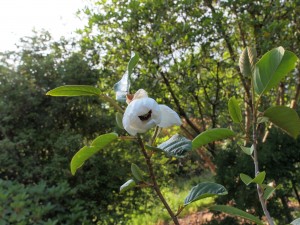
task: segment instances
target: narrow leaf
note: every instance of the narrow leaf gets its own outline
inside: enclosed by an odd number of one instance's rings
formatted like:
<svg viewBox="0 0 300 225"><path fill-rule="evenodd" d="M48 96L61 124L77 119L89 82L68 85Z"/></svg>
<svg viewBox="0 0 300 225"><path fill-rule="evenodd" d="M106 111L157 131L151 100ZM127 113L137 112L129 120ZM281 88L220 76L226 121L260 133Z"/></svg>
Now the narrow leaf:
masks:
<svg viewBox="0 0 300 225"><path fill-rule="evenodd" d="M268 91L279 83L281 79L285 77L289 72L295 68L295 64L297 60L297 56L293 53L289 51L285 51L283 47L280 47L273 49L265 54L263 56L256 65L254 73L254 88L256 93L260 95Z"/></svg>
<svg viewBox="0 0 300 225"><path fill-rule="evenodd" d="M247 147L241 146L240 147L244 153L248 155L252 155L252 154L254 150L253 145L251 147Z"/></svg>
<svg viewBox="0 0 300 225"><path fill-rule="evenodd" d="M110 134L105 134L98 137L92 142L91 146L85 146L78 151L73 157L70 164L71 170L72 175L75 175L76 171L83 165L85 161L98 152L103 148L113 141L117 139L118 135L115 133L108 133Z"/></svg>
<svg viewBox="0 0 300 225"><path fill-rule="evenodd" d="M142 181L143 181L143 173L140 169L136 164L132 163L131 166L131 171L134 177L135 178L137 179L135 180Z"/></svg>
<svg viewBox="0 0 300 225"><path fill-rule="evenodd" d="M235 97L231 97L228 102L228 107L229 113L234 123L241 123L242 121L242 114L241 109L238 103L238 102Z"/></svg>
<svg viewBox="0 0 300 225"><path fill-rule="evenodd" d="M91 96L93 95L98 96L100 95L100 91L99 89L92 86L82 85L68 85L64 86L58 87L47 92L46 95L55 96Z"/></svg>
<svg viewBox="0 0 300 225"><path fill-rule="evenodd" d="M254 70L255 65L256 61L256 56L257 54L255 49L247 47L247 48L244 49L239 59L239 64L240 70L243 76L247 77L251 77Z"/></svg>
<svg viewBox="0 0 300 225"><path fill-rule="evenodd" d="M204 198L211 197L217 195L225 195L228 193L224 186L221 185L216 183L204 182L206 183L201 183L193 187L188 195L185 199L184 204L185 206L193 202Z"/></svg>
<svg viewBox="0 0 300 225"><path fill-rule="evenodd" d="M181 158L185 156L188 151L192 150L192 142L183 136L177 134L173 136L170 139L165 142L161 144L156 148L158 148L165 152L168 155L166 156L172 157Z"/></svg>
<svg viewBox="0 0 300 225"><path fill-rule="evenodd" d="M291 136L296 139L297 137L300 133L300 120L298 115L296 111L295 110L288 107L282 106L274 106L269 108L264 112L264 116L268 118L270 122L271 122L277 126Z"/></svg>
<svg viewBox="0 0 300 225"><path fill-rule="evenodd" d="M132 179L129 180L120 187L120 193L122 193L130 189L131 189L136 186L136 184L134 180Z"/></svg>
<svg viewBox="0 0 300 225"><path fill-rule="evenodd" d="M263 225L263 222L259 220L259 218L252 215L244 211L237 208L231 207L232 206L220 205L216 205L211 207L210 206L210 210L212 210L227 213L227 214L243 218L254 222L259 225Z"/></svg>
<svg viewBox="0 0 300 225"><path fill-rule="evenodd" d="M192 144L192 148L195 149L212 142L223 139L229 138L234 136L235 134L232 130L225 128L212 128L214 129L207 130L198 135L197 137L193 139Z"/></svg>
<svg viewBox="0 0 300 225"><path fill-rule="evenodd" d="M139 54L135 52L134 53L131 58L128 64L128 67L127 68L129 77L131 76L133 68L135 67L138 62L139 58Z"/></svg>

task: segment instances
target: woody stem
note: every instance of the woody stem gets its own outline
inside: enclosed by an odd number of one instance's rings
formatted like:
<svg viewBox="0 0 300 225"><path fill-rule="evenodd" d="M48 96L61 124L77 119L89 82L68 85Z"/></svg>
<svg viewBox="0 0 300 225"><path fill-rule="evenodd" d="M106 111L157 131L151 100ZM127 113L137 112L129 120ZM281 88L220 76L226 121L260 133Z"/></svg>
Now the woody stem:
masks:
<svg viewBox="0 0 300 225"><path fill-rule="evenodd" d="M163 204L164 206L167 210L173 221L175 225L180 225L178 221L177 217L173 211L171 209L169 205L163 196L159 187L157 183L150 157L147 153L143 142L140 136L138 136L138 142L141 147L141 150L146 162L148 168L149 174L153 184L153 188L158 196L160 200Z"/></svg>

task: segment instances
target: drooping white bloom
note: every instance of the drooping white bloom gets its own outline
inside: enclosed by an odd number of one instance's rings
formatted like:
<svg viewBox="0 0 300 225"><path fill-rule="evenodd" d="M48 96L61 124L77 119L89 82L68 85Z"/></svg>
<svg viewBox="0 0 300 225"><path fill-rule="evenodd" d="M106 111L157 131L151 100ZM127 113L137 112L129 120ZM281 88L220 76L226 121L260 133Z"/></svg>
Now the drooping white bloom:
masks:
<svg viewBox="0 0 300 225"><path fill-rule="evenodd" d="M177 113L167 106L165 105L160 105L153 99L148 97L147 92L140 88L133 97L126 102L129 104L126 109L123 118L123 125L125 129L129 134L134 136L138 133L143 133L156 126L163 127L169 127L175 125L181 125L181 121Z"/></svg>

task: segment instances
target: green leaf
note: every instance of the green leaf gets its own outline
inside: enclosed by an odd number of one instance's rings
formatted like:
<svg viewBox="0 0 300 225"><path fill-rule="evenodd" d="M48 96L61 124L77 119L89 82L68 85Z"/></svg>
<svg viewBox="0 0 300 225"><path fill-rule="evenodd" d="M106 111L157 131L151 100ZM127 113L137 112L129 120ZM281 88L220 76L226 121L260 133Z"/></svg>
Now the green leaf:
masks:
<svg viewBox="0 0 300 225"><path fill-rule="evenodd" d="M91 96L93 95L98 96L102 93L100 93L100 89L97 88L92 86L82 85L68 85L64 86L58 87L47 92L46 95L55 96Z"/></svg>
<svg viewBox="0 0 300 225"><path fill-rule="evenodd" d="M300 218L298 218L296 219L290 223L293 225L300 225Z"/></svg>
<svg viewBox="0 0 300 225"><path fill-rule="evenodd" d="M262 184L264 180L266 175L265 171L260 172L253 180L250 176L249 176L245 174L241 173L240 176L241 180L248 186L251 183Z"/></svg>
<svg viewBox="0 0 300 225"><path fill-rule="evenodd" d="M227 213L227 214L243 218L254 222L259 225L263 225L263 222L259 220L259 218L252 215L248 213L237 208L231 207L232 206L220 205L216 205L211 207L210 206L210 210L212 210Z"/></svg>
<svg viewBox="0 0 300 225"><path fill-rule="evenodd" d="M204 198L211 197L217 195L224 195L228 194L228 193L224 186L220 185L220 184L208 182L203 182L205 183L201 183L193 187L188 195L185 199L184 204L185 206L193 202Z"/></svg>
<svg viewBox="0 0 300 225"><path fill-rule="evenodd" d="M223 139L229 138L234 136L235 134L232 130L225 128L212 128L214 129L207 130L198 135L197 137L193 139L192 144L192 148L195 149L212 142Z"/></svg>
<svg viewBox="0 0 300 225"><path fill-rule="evenodd" d="M253 145L251 147L247 147L241 146L240 147L244 153L248 155L252 155L252 154L254 150Z"/></svg>
<svg viewBox="0 0 300 225"><path fill-rule="evenodd" d="M261 172L257 175L256 176L252 181L253 183L262 184L265 178L266 174L266 173L267 172L263 171Z"/></svg>
<svg viewBox="0 0 300 225"><path fill-rule="evenodd" d="M255 68L254 75L254 88L256 93L260 95L268 91L279 83L281 79L285 77L287 73L288 73L295 68L295 64L297 60L297 56L293 53L289 51L285 51L283 47L280 47L273 49L265 54L263 56L257 63Z"/></svg>
<svg viewBox="0 0 300 225"><path fill-rule="evenodd" d="M250 48L248 47L244 49L239 59L239 64L240 70L243 76L247 77L251 77L254 71L257 55L256 51L254 48Z"/></svg>
<svg viewBox="0 0 300 225"><path fill-rule="evenodd" d="M241 173L240 176L241 180L248 186L252 181L254 179L245 174Z"/></svg>
<svg viewBox="0 0 300 225"><path fill-rule="evenodd" d="M143 181L143 173L140 169L136 164L132 163L131 166L131 171L134 177L135 178L137 179L135 180L142 181Z"/></svg>
<svg viewBox="0 0 300 225"><path fill-rule="evenodd" d="M258 117L257 119L257 123L264 123L269 122L269 119L266 117Z"/></svg>
<svg viewBox="0 0 300 225"><path fill-rule="evenodd" d="M128 94L130 87L130 80L132 72L133 69L136 65L139 59L139 55L136 53L134 53L129 62L127 68L127 70L122 77L121 80L114 85L114 90L116 93L116 100L121 102L125 102L126 100L126 95Z"/></svg>
<svg viewBox="0 0 300 225"><path fill-rule="evenodd" d="M73 157L70 164L71 170L72 175L75 175L76 171L83 165L85 161L98 152L110 143L118 138L118 135L115 133L108 133L110 134L105 134L98 137L92 142L91 146L85 146L78 151Z"/></svg>
<svg viewBox="0 0 300 225"><path fill-rule="evenodd" d="M271 122L280 128L284 131L291 136L296 139L300 132L300 120L298 115L296 111L295 110L288 107L282 106L274 106L269 108L264 112L264 116L268 118Z"/></svg>
<svg viewBox="0 0 300 225"><path fill-rule="evenodd" d="M229 113L234 123L241 123L242 121L242 114L241 109L238 102L235 98L236 97L231 97L228 102L228 107Z"/></svg>
<svg viewBox="0 0 300 225"><path fill-rule="evenodd" d="M123 121L123 114L119 112L117 112L116 115L116 122L118 127L122 129L124 129L122 119Z"/></svg>
<svg viewBox="0 0 300 225"><path fill-rule="evenodd" d="M157 147L152 146L145 144L145 149L150 151L161 152L165 152L163 150Z"/></svg>
<svg viewBox="0 0 300 225"><path fill-rule="evenodd" d="M122 193L130 189L131 189L136 186L136 184L134 180L132 179L129 180L120 187L120 193Z"/></svg>
<svg viewBox="0 0 300 225"><path fill-rule="evenodd" d="M161 144L156 148L158 148L165 152L168 155L166 156L172 157L181 158L185 156L188 151L192 150L192 142L183 136L177 134L173 136L169 139L169 140Z"/></svg>
<svg viewBox="0 0 300 225"><path fill-rule="evenodd" d="M276 189L276 188L269 186L266 185L264 192L264 195L263 196L266 201L272 194Z"/></svg>
<svg viewBox="0 0 300 225"><path fill-rule="evenodd" d="M267 185L263 185L264 190L264 194L263 196L265 200L269 199L273 193L274 193L276 189L280 188L282 186L281 184L276 187L275 188Z"/></svg>
<svg viewBox="0 0 300 225"><path fill-rule="evenodd" d="M136 65L138 62L139 58L139 54L136 52L135 51L131 58L128 64L127 68L128 72L128 76L130 77L132 73L133 69Z"/></svg>

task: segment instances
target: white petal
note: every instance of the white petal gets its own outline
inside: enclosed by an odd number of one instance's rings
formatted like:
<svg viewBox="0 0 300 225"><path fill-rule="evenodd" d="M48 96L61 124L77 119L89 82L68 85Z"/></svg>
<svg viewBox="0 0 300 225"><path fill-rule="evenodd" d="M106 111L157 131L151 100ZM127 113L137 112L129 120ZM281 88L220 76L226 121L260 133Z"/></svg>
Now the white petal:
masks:
<svg viewBox="0 0 300 225"><path fill-rule="evenodd" d="M148 98L148 96L147 92L143 89L139 89L134 95L133 100L144 98Z"/></svg>
<svg viewBox="0 0 300 225"><path fill-rule="evenodd" d="M156 101L154 99L148 98L144 97L146 98L137 99L133 100L128 106L125 111L123 118L123 124L124 128L129 134L134 136L138 133L143 133L147 131L158 124L161 120L161 113L160 108ZM149 113L150 110L151 111L150 118L147 120L143 121L138 117L145 115Z"/></svg>
<svg viewBox="0 0 300 225"><path fill-rule="evenodd" d="M167 106L165 105L159 105L161 112L161 122L157 125L160 127L169 127L175 125L176 125L180 126L182 123L180 119L180 118L176 112Z"/></svg>

